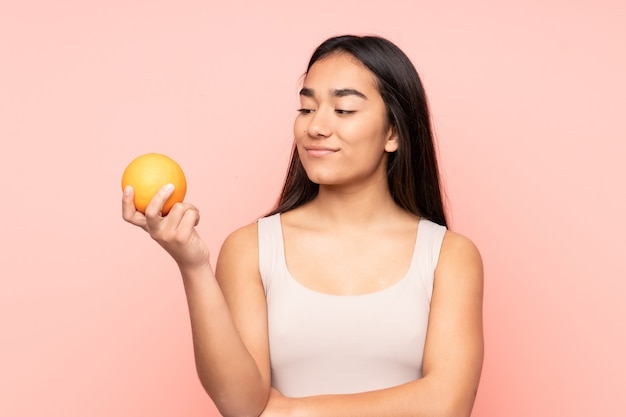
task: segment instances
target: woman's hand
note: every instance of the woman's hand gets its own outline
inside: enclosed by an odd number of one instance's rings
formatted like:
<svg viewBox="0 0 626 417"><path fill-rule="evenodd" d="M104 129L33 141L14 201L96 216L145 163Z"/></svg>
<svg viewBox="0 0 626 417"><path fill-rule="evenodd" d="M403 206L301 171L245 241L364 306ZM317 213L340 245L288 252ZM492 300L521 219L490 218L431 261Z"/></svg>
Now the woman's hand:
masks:
<svg viewBox="0 0 626 417"><path fill-rule="evenodd" d="M128 186L124 191L122 201L122 218L132 224L142 228L172 256L180 268L193 268L208 265L210 260L208 248L198 234L195 228L199 222L200 218L198 209L189 203L176 203L165 217L161 213L162 207L174 190L173 185L169 184L160 189L147 206L145 215L136 210L134 203L134 193L132 187Z"/></svg>

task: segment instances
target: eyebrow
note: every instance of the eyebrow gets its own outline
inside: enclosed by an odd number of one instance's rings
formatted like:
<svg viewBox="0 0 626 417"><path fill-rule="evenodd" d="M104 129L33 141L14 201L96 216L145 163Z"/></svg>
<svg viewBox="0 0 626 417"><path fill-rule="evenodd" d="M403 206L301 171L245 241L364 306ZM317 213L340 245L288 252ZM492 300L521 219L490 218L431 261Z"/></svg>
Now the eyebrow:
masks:
<svg viewBox="0 0 626 417"><path fill-rule="evenodd" d="M366 100L368 99L366 95L359 91L355 89L349 88L344 88L340 89L335 89L331 90L331 97L344 97L352 95L359 97ZM301 89L299 94L302 96L309 97L313 98L315 95L314 90L306 87Z"/></svg>

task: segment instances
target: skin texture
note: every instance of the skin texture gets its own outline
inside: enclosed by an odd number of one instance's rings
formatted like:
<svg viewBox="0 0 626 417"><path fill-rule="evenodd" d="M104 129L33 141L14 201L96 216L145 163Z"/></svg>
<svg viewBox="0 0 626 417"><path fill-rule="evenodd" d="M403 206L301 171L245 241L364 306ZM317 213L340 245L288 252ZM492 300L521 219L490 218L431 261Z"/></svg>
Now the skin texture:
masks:
<svg viewBox="0 0 626 417"><path fill-rule="evenodd" d="M176 261L180 268L189 306L198 374L206 390L224 416L307 417L468 416L471 412L482 366L483 352L482 313L483 274L480 253L469 239L450 231L446 231L436 272L421 379L387 389L357 394L288 398L271 388L265 297L258 268L258 247L256 223L238 229L229 236L222 246L214 274L209 261L208 250L194 229L199 219L198 209L187 203L176 204L165 218L160 215L160 208L171 191L163 188L149 205L145 216L135 211L132 202L132 189L125 192L123 199L123 218L145 229ZM396 205L388 190L385 167L388 155L399 147L394 128L387 123L384 103L377 89L373 75L349 54L335 54L316 62L307 74L301 95L301 108L294 124L294 136L298 152L309 178L320 185L318 196L309 203L281 215L287 264L292 275L306 287L329 294L350 295L377 291L396 283L408 270L419 219Z"/></svg>

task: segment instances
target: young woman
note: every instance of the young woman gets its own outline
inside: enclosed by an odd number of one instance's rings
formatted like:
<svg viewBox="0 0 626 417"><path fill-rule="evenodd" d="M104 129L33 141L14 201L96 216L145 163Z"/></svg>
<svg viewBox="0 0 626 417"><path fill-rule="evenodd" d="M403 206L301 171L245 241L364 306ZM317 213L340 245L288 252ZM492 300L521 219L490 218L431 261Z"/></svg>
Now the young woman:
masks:
<svg viewBox="0 0 626 417"><path fill-rule="evenodd" d="M385 416L470 416L480 378L483 355L482 312L483 272L479 253L470 240L447 229L427 101L418 74L406 55L392 43L380 37L340 36L324 41L312 55L300 93L301 107L294 123L294 150L284 188L275 211L231 234L224 243L214 273L206 246L196 231L199 211L189 203L178 204L163 218L159 210L173 189L166 185L154 198L143 215L134 209L132 188L123 193L123 219L146 230L177 262L182 275L190 312L197 369L202 384L224 416L380 417Z"/></svg>

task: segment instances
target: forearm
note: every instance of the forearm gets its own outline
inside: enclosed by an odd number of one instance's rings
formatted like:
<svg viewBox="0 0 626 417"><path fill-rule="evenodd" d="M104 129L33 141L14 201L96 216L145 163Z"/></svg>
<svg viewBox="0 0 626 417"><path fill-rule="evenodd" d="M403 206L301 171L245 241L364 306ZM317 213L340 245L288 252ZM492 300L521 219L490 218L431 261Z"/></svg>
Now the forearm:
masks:
<svg viewBox="0 0 626 417"><path fill-rule="evenodd" d="M206 267L189 271L181 269L189 309L196 365L199 378L203 386L220 411L225 416L258 416L264 408L269 393L269 381L263 381L260 370L244 344L234 323L225 300L211 268L208 264Z"/></svg>
<svg viewBox="0 0 626 417"><path fill-rule="evenodd" d="M291 411L285 415L296 417L325 417L329 416L338 417L466 417L470 415L474 400L474 393L462 392L453 388L446 389L440 382L424 378L395 387L362 393L341 395L327 395L299 398L292 398L286 399L286 407Z"/></svg>

